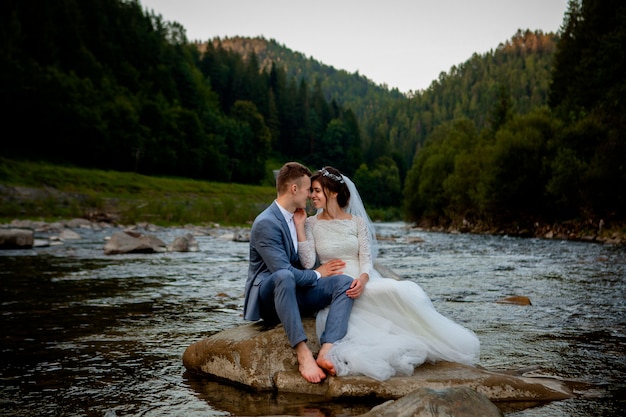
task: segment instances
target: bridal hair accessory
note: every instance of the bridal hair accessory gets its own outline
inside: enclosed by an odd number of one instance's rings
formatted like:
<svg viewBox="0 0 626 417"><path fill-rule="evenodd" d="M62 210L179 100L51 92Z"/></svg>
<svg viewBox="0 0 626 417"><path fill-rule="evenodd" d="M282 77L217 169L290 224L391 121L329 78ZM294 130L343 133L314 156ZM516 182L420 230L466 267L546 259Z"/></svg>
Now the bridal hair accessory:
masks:
<svg viewBox="0 0 626 417"><path fill-rule="evenodd" d="M324 168L319 171L322 175L331 179L342 184L344 183L344 181L342 177L336 175L331 173Z"/></svg>

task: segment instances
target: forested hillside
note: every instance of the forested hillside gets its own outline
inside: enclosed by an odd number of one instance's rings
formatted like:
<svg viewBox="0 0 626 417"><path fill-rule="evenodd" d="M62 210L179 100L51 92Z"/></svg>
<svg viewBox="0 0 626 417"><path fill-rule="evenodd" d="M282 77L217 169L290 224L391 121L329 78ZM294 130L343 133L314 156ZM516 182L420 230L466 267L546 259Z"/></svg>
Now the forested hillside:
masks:
<svg viewBox="0 0 626 417"><path fill-rule="evenodd" d="M626 41L626 6L617 0L571 0L559 35L521 30L486 54L476 54L443 73L425 90L404 94L373 83L364 76L333 68L273 40L242 38L215 39L190 44L181 25L144 10L138 0L49 0L34 7L31 3L12 0L4 3L0 21L0 101L5 122L1 156L141 173L253 184L272 184L271 170L287 160L298 160L314 168L333 164L355 179L369 208L404 208L404 219L445 226L459 224L517 225L521 228L548 222L623 220L626 212L626 175L624 165L624 100L626 65L622 49Z"/></svg>
<svg viewBox="0 0 626 417"><path fill-rule="evenodd" d="M0 29L0 98L4 114L6 138L3 142L2 155L15 158L41 159L54 162L156 175L173 175L212 180L259 184L272 173L266 166L270 160L297 159L316 167L324 163L340 164L350 175L359 167L361 147L358 125L352 111L323 98L318 89L303 80L297 82L279 68L260 70L255 59L243 60L239 54L217 47L202 53L186 39L184 28L176 23L164 22L160 16L145 12L138 1L96 0L85 2L74 0L50 0L33 7L31 3L16 1L5 2Z"/></svg>
<svg viewBox="0 0 626 417"><path fill-rule="evenodd" d="M410 165L417 149L437 125L460 116L470 117L481 128L487 124L496 106L506 106L505 111L527 113L533 108L547 104L553 57L558 39L555 34L518 30L511 39L503 42L496 49L481 55L475 54L466 61L444 72L424 91L411 92L407 97L396 90L390 90L384 85L377 85L361 74L350 74L289 49L273 40L238 37L211 40L210 44L239 53L244 59L252 54L256 56L261 69L269 69L274 65L284 69L290 79L303 80L313 85L319 84L324 97L352 110L356 116L361 127L365 162L372 166L380 156L395 157L405 172ZM199 44L201 51L206 48L207 43Z"/></svg>
<svg viewBox="0 0 626 417"><path fill-rule="evenodd" d="M410 99L396 102L392 107L382 109L371 119L363 122L366 140L372 158L386 149L392 149L403 157L403 166L410 166L417 151L436 126L460 117L465 117L473 121L478 129L500 123L502 118L514 113L526 114L532 110L547 103L553 58L557 42L557 35L526 31L518 31L511 39L499 45L496 49L482 55L476 54L466 61L441 74L426 90L416 93Z"/></svg>
<svg viewBox="0 0 626 417"><path fill-rule="evenodd" d="M284 69L288 79L305 80L311 85L319 84L325 98L330 101L335 101L352 110L359 120L367 120L377 113L381 109L406 97L396 89L390 89L385 85L377 85L364 75L357 73L349 73L344 70L335 68L327 63L322 63L313 58L292 50L273 39L237 37L219 38L210 40L212 44L236 52L246 58L250 53L256 54L261 70L269 69L272 65L276 65ZM206 43L198 45L202 51L206 47Z"/></svg>
<svg viewBox="0 0 626 417"><path fill-rule="evenodd" d="M198 45L202 51L209 45L235 51L245 59L255 56L262 70L275 66L283 69L290 77L310 83L320 89L324 97L352 110L356 116L360 127L363 166L356 174L356 182L370 191L364 197L370 206L384 207L393 205L402 198L402 189L405 177L416 153L436 126L462 116L470 118L480 130L489 124L500 123L497 119L515 113L527 114L531 109L547 104L551 69L557 41L557 35L520 30L511 39L500 44L496 49L482 55L476 54L466 61L443 73L424 91L413 92L408 96L375 84L362 75L350 74L319 62L313 58L291 50L273 40L240 37L216 39Z"/></svg>
<svg viewBox="0 0 626 417"><path fill-rule="evenodd" d="M437 125L417 153L407 177L404 190L406 214L409 218L426 223L444 225L455 224L459 227L488 227L516 228L535 235L547 224L572 221L586 224L594 234L608 221L622 222L626 214L626 143L624 136L626 125L624 92L626 88L626 61L622 50L626 40L626 5L620 1L589 0L582 2L571 0L569 5L554 59L549 92L549 106L532 107L533 97L544 97L544 93L508 94L505 90L515 91L510 84L501 84L502 100L496 102L483 123L465 109L452 121ZM511 100L517 96L517 105Z"/></svg>

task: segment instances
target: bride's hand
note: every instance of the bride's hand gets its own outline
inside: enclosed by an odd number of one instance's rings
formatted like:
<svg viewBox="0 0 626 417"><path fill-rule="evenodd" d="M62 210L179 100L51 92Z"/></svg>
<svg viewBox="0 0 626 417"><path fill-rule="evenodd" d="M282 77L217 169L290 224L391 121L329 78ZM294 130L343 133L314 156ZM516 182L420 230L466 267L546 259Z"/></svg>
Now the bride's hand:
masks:
<svg viewBox="0 0 626 417"><path fill-rule="evenodd" d="M364 273L358 278L353 280L350 287L346 293L348 297L353 298L358 298L362 293L364 289L366 284L369 280L369 275Z"/></svg>
<svg viewBox="0 0 626 417"><path fill-rule="evenodd" d="M303 225L307 217L306 211L303 209L299 208L295 210L293 218L295 226Z"/></svg>

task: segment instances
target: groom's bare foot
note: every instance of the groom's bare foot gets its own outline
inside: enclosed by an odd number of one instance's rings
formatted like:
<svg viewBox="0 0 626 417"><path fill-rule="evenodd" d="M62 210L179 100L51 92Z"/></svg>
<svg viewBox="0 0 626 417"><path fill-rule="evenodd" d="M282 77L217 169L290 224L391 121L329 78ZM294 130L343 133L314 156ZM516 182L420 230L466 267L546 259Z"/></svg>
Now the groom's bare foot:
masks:
<svg viewBox="0 0 626 417"><path fill-rule="evenodd" d="M332 346L332 343L324 343L319 351L318 356L316 361L317 365L331 375L336 375L336 371L333 364L330 360L326 358L326 355Z"/></svg>
<svg viewBox="0 0 626 417"><path fill-rule="evenodd" d="M324 370L319 367L311 352L304 341L295 346L299 364L299 370L304 379L312 383L318 383L327 377Z"/></svg>

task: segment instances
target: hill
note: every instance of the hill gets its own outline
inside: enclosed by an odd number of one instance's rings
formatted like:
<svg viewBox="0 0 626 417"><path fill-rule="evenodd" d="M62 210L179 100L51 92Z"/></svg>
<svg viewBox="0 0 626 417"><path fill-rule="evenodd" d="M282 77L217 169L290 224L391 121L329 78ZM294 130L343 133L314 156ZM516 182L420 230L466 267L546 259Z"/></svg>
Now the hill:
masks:
<svg viewBox="0 0 626 417"><path fill-rule="evenodd" d="M464 62L445 71L425 90L406 95L385 85L378 85L361 74L348 72L320 62L300 52L294 51L273 39L241 37L216 38L211 41L215 47L219 46L247 57L254 53L262 70L269 70L273 64L284 69L288 77L306 81L311 85L319 83L325 98L330 101L334 100L355 113L361 129L365 162L372 165L379 156L398 154L403 156L397 159L401 173L405 173L412 162L416 151L436 126L462 116L470 118L480 129L490 123L489 116L499 103L506 102L508 112L526 114L533 109L547 104L553 58L558 40L557 34L518 30L509 40L505 40L487 53L473 55ZM198 44L200 51L206 50L206 43Z"/></svg>
<svg viewBox="0 0 626 417"><path fill-rule="evenodd" d="M245 58L254 53L259 63L260 70L269 71L274 64L285 70L288 79L305 80L311 85L319 84L325 98L329 101L335 101L343 106L352 110L359 120L366 120L372 117L380 108L407 97L396 89L390 89L385 85L378 85L365 76L358 73L351 73L320 62L313 57L308 57L303 53L294 51L272 39L268 40L262 37L229 37L211 39L214 46L233 51ZM198 47L202 51L206 50L206 43L198 43Z"/></svg>

